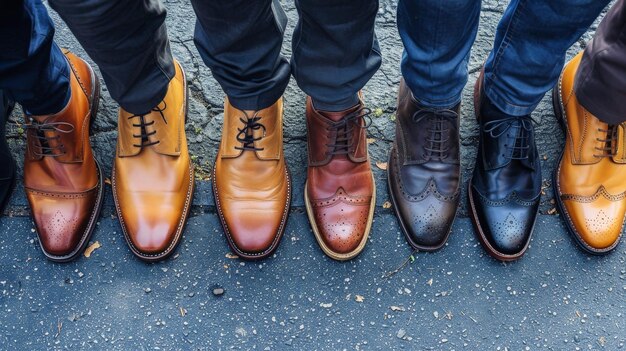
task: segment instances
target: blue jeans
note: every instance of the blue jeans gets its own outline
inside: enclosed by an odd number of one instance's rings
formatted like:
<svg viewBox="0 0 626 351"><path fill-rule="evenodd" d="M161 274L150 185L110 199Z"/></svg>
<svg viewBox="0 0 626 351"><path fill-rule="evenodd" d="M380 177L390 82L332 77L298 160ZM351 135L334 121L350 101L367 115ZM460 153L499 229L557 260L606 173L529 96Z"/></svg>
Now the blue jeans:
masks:
<svg viewBox="0 0 626 351"><path fill-rule="evenodd" d="M130 1L126 0L48 0L49 5L59 13L89 55L98 65L112 97L126 110L132 113L144 113L158 104L166 94L169 82L175 73L164 21L167 12L159 0ZM53 41L54 27L42 0L12 0L0 2L0 88L6 91L11 99L21 104L28 113L37 115L52 114L61 111L69 99L69 66L62 52Z"/></svg>
<svg viewBox="0 0 626 351"><path fill-rule="evenodd" d="M534 110L546 92L553 87L564 65L566 51L584 33L610 1L606 0L511 0L497 28L494 46L484 66L485 78L484 87L486 96L504 113L516 116L528 115ZM448 108L460 102L462 91L468 79L468 63L470 51L477 33L481 4L481 0L400 0L398 7L398 28L405 48L401 66L403 77L417 100L426 107L439 108Z"/></svg>
<svg viewBox="0 0 626 351"><path fill-rule="evenodd" d="M0 71L0 89L4 89L11 100L18 101L27 112L36 115L51 114L60 111L67 103L70 97L69 84L69 67L62 52L53 42L54 27L45 7L40 1L8 1L0 4Z"/></svg>

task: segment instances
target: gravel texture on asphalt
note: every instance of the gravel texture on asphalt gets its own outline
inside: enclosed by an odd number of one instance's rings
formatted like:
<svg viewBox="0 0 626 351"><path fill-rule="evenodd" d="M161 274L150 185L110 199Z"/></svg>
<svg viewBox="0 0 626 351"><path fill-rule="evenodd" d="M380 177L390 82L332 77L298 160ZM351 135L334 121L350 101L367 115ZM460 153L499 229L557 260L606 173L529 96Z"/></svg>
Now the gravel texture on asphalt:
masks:
<svg viewBox="0 0 626 351"><path fill-rule="evenodd" d="M402 47L395 24L396 0L382 0L377 22L377 33L384 58L382 67L364 89L366 103L374 112L368 138L375 139L369 146L379 195L372 235L364 252L352 262L338 263L326 258L316 245L304 211L302 192L306 173L306 129L304 121L304 96L293 80L285 93L285 149L295 188L291 215L283 241L274 257L258 263L243 262L230 255L217 218L211 192L210 176L221 133L224 94L199 56L192 39L195 16L188 0L165 0L168 11L167 23L174 54L186 69L191 90L187 135L199 178L192 215L179 251L170 261L148 265L134 258L125 244L115 216L108 184L105 209L93 238L102 246L71 264L52 264L42 257L20 184L0 225L0 350L84 349L105 350L312 350L556 350L623 349L626 342L626 250L623 244L607 257L591 257L578 249L554 211L551 177L564 137L556 122L548 94L532 116L538 121L537 142L542 161L545 189L534 239L526 256L518 262L503 265L486 255L475 238L466 211L465 184L471 174L477 146L477 127L470 93L481 66L491 50L496 25L509 1L483 0L480 26L469 64L470 77L463 95L461 130L464 198L449 242L439 253L412 253L401 234L391 209L382 207L388 199L384 166L394 136L395 104ZM109 175L115 150L117 106L104 89L92 139L96 154ZM13 115L8 138L20 166L25 148L21 113L18 108ZM51 11L57 27L56 43L87 57L63 22ZM568 59L585 47L598 22L568 51ZM289 18L289 34L298 18L292 1L281 0ZM284 55L291 55L291 39L286 35L283 47Z"/></svg>

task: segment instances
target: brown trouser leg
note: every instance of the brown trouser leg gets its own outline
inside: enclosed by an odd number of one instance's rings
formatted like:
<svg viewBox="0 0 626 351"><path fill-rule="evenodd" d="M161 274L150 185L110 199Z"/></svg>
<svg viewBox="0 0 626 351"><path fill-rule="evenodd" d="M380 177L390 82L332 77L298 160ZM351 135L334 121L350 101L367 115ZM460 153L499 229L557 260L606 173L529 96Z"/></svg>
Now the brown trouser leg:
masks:
<svg viewBox="0 0 626 351"><path fill-rule="evenodd" d="M619 0L610 10L599 26L593 39L586 48L576 77L575 94L582 105L599 119L610 124L618 124L626 121L626 0Z"/></svg>

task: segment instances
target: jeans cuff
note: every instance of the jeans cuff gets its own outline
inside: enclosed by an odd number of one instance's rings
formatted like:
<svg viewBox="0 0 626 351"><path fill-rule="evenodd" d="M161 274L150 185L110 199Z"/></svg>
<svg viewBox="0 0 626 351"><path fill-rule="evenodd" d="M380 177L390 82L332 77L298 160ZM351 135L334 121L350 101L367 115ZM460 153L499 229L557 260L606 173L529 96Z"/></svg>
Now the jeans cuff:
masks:
<svg viewBox="0 0 626 351"><path fill-rule="evenodd" d="M317 111L333 112L337 112L346 110L357 105L360 101L358 94L353 94L353 95L343 99L330 102L324 101L311 97L313 105Z"/></svg>
<svg viewBox="0 0 626 351"><path fill-rule="evenodd" d="M529 115L535 110L538 105L540 101L536 103L529 105L519 105L511 103L501 96L495 88L487 86L487 81L485 81L484 93L491 103L496 106L499 110L508 115L519 117Z"/></svg>
<svg viewBox="0 0 626 351"><path fill-rule="evenodd" d="M418 103L421 107L426 108L441 110L442 109L451 109L456 106L461 102L461 95L450 98L448 98L441 100L433 100L421 98L416 96L412 93L413 97Z"/></svg>

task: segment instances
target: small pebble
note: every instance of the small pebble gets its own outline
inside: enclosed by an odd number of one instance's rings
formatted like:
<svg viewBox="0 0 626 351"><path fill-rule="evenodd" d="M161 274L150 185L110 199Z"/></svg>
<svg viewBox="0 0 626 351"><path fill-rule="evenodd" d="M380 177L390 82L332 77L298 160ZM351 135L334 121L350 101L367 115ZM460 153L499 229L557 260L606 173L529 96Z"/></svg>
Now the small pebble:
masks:
<svg viewBox="0 0 626 351"><path fill-rule="evenodd" d="M215 287L212 291L213 295L216 296L220 296L224 294L225 292L225 290L221 287Z"/></svg>

